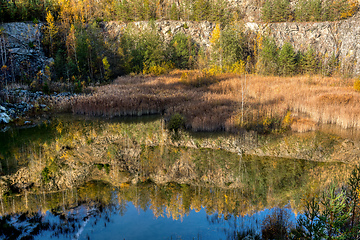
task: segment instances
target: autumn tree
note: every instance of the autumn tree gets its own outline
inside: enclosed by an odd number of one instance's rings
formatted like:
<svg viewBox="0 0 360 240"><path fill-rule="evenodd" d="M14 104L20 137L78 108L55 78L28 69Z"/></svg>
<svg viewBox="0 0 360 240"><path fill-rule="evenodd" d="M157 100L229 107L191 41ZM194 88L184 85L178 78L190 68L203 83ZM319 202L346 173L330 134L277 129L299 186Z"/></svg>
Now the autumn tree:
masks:
<svg viewBox="0 0 360 240"><path fill-rule="evenodd" d="M54 46L58 32L58 27L56 26L54 18L50 11L48 11L47 14L46 19L47 23L48 33L50 49L50 56L53 57L54 53Z"/></svg>
<svg viewBox="0 0 360 240"><path fill-rule="evenodd" d="M220 24L217 23L215 27L212 32L210 40L211 46L211 55L210 53L211 60L211 64L214 66L219 66L221 70L223 66L223 50L221 44L221 31Z"/></svg>

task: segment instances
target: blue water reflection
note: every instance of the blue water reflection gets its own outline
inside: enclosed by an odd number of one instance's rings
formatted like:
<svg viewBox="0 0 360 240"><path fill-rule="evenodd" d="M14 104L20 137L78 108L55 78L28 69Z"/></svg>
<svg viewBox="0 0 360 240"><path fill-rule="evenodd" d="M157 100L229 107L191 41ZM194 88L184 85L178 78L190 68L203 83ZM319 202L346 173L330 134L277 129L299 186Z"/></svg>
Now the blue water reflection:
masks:
<svg viewBox="0 0 360 240"><path fill-rule="evenodd" d="M134 206L133 202L126 202L126 212L119 213L119 206L113 206L101 212L98 208L82 205L68 212L66 217L57 215L47 212L42 221L50 224L49 229L42 232L34 238L37 239L48 239L52 238L61 239L124 239L128 240L145 239L232 239L237 239L237 234L252 232L261 235L261 225L265 218L273 214L276 208L262 210L251 215L239 216L229 215L225 217L217 214L207 215L205 207L199 211L191 210L188 214L177 220L169 216L165 216L155 217L151 209L143 210ZM289 217L288 221L294 223L296 219L295 215L290 209L284 208ZM54 234L55 226L62 226L61 231ZM67 231L65 225L70 228ZM72 225L75 228L71 229Z"/></svg>

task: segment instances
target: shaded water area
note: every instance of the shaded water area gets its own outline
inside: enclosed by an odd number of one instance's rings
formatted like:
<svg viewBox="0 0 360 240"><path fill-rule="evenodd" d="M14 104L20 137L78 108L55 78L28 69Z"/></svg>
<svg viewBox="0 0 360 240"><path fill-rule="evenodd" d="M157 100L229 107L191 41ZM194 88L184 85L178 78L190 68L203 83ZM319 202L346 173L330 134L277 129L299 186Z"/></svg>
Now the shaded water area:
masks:
<svg viewBox="0 0 360 240"><path fill-rule="evenodd" d="M335 180L339 185L346 180L355 162L347 160L356 152L357 141L328 131L306 133L302 134L263 136L252 133L237 135L218 133L197 134L188 132L170 133L164 128L164 122L156 117L106 120L64 116L59 117L35 127L9 130L0 134L1 171L0 188L1 238L17 239L28 236L38 239L58 238L65 239L237 239L249 233L260 234L263 221L282 209L290 226L302 210L302 197L311 194L315 194ZM331 161L332 156L347 155L348 159Z"/></svg>

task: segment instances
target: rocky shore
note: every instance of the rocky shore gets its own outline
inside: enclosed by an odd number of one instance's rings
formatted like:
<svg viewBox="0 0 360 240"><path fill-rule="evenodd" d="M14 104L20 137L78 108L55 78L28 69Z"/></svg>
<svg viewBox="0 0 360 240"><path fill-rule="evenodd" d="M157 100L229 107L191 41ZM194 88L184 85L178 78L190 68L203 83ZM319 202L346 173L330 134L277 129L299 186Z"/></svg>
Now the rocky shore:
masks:
<svg viewBox="0 0 360 240"><path fill-rule="evenodd" d="M34 121L45 113L49 112L53 107L57 103L68 99L74 95L73 93L67 92L58 93L54 92L50 94L46 94L41 91L33 92L29 90L21 88L5 90L0 91L0 95L4 101L2 103L0 100L0 127L2 124L3 127L9 124L15 123L17 125L29 125L34 124Z"/></svg>

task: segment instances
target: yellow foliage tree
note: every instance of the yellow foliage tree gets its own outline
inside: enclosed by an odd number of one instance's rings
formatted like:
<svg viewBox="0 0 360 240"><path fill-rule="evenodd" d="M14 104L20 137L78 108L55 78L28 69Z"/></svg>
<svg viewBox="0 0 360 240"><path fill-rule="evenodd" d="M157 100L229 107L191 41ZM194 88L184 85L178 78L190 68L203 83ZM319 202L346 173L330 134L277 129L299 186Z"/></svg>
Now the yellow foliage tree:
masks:
<svg viewBox="0 0 360 240"><path fill-rule="evenodd" d="M221 34L220 24L217 23L213 31L212 32L210 42L213 46L214 45L218 44L220 40Z"/></svg>
<svg viewBox="0 0 360 240"><path fill-rule="evenodd" d="M217 23L213 31L212 32L210 40L211 46L211 59L212 65L210 71L211 72L219 72L219 68L220 68L220 72L222 72L222 51L220 37L221 39L221 33L220 24Z"/></svg>
<svg viewBox="0 0 360 240"><path fill-rule="evenodd" d="M46 16L46 20L48 25L49 36L50 46L50 55L53 56L53 54L54 46L53 41L58 32L58 29L56 25L55 26L55 21L53 16L50 11L48 11Z"/></svg>

